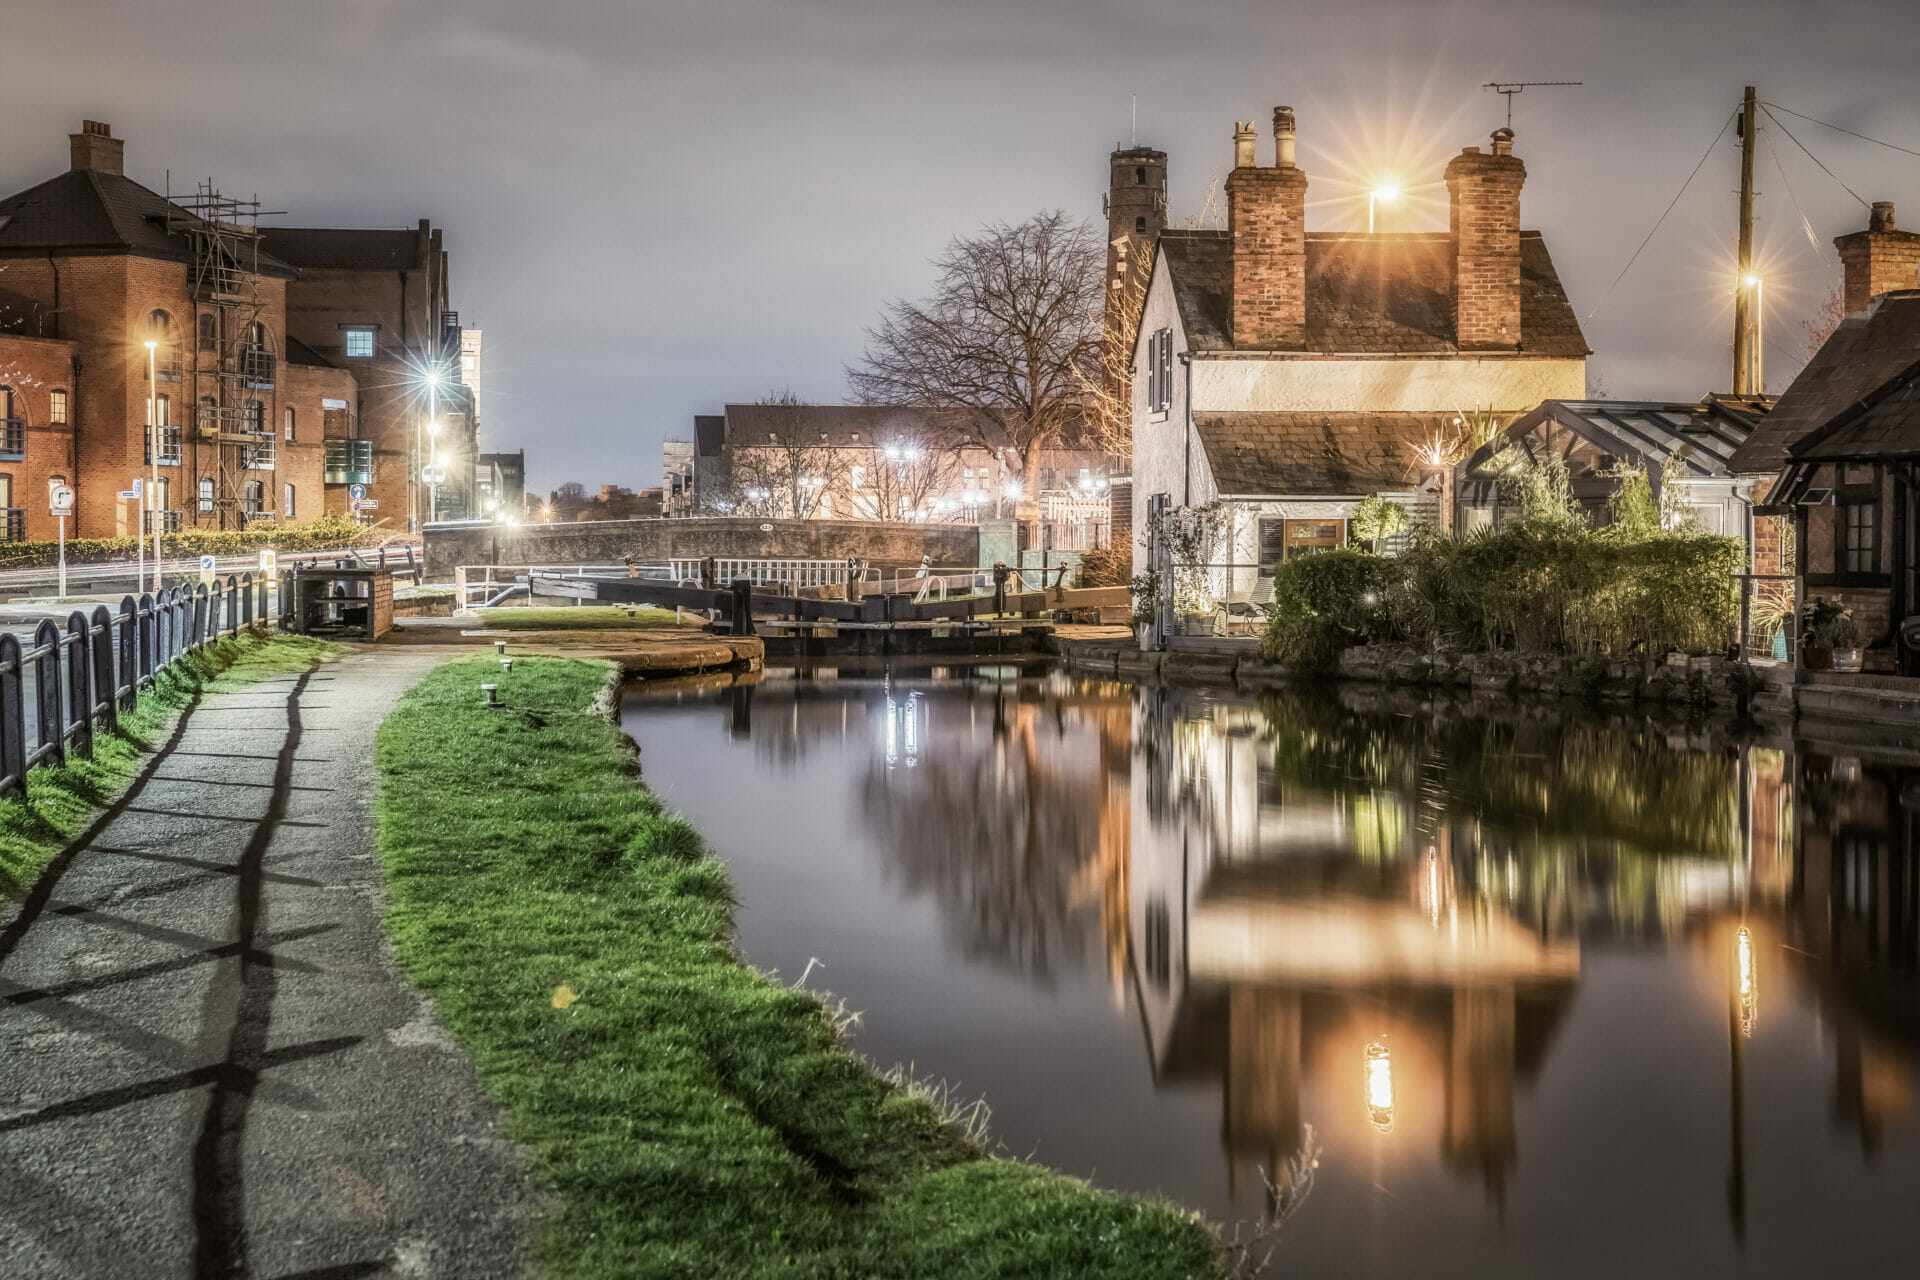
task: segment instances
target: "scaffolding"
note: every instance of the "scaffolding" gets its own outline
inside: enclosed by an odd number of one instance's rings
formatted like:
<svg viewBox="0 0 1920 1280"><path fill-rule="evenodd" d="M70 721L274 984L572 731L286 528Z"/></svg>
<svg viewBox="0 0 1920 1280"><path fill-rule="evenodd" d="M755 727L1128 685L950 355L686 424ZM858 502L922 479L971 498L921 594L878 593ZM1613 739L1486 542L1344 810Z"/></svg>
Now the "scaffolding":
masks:
<svg viewBox="0 0 1920 1280"><path fill-rule="evenodd" d="M271 335L262 317L260 200L226 197L207 179L191 195L167 199L168 233L185 237L191 245L190 288L196 309L187 339L192 349L193 410L189 467L182 467L189 491L179 499L193 526L227 529L244 527L250 520L274 514L278 369Z"/></svg>

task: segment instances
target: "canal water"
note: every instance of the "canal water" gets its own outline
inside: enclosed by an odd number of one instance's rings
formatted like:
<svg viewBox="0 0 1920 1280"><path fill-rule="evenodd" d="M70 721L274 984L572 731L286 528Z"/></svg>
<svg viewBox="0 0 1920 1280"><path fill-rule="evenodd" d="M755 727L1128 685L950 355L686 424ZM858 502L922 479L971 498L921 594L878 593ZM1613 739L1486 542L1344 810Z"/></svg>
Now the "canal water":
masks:
<svg viewBox="0 0 1920 1280"><path fill-rule="evenodd" d="M1920 1254L1920 1123L1914 1097L1920 1040L1920 755L1734 737L1696 727L1338 690L1241 697L1087 680L1031 668L821 669L650 686L624 702L648 784L697 823L732 869L747 960L845 1000L861 1016L852 1043L882 1068L898 1065L991 1108L990 1133L1007 1150L1114 1188L1165 1195L1243 1233L1269 1230L1275 1277L1910 1275Z"/></svg>

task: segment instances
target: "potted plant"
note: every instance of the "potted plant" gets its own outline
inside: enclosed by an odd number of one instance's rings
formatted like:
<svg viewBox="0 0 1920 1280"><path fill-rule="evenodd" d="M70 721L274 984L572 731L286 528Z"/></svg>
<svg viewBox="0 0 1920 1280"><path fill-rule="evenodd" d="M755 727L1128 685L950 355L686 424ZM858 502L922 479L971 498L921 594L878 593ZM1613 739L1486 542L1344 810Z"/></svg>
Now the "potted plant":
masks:
<svg viewBox="0 0 1920 1280"><path fill-rule="evenodd" d="M1844 610L1828 625L1827 638L1832 650L1832 667L1836 672L1857 673L1863 669L1863 654L1859 631L1849 610Z"/></svg>
<svg viewBox="0 0 1920 1280"><path fill-rule="evenodd" d="M1851 628L1851 620L1845 608L1839 601L1822 597L1813 597L1802 610L1801 629L1803 665L1810 671L1833 670L1835 654L1834 629L1842 617L1847 617Z"/></svg>

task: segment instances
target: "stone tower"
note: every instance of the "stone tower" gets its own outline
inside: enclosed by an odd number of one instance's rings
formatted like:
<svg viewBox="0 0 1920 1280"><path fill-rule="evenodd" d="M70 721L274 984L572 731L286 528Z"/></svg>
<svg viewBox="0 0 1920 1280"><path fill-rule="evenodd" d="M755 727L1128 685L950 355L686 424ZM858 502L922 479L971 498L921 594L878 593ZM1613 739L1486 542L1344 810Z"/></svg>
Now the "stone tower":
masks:
<svg viewBox="0 0 1920 1280"><path fill-rule="evenodd" d="M1104 204L1109 222L1105 305L1106 361L1115 394L1123 404L1131 393L1125 372L1132 353L1134 325L1158 236L1168 225L1167 155L1156 149L1136 146L1114 150L1110 156L1110 185Z"/></svg>

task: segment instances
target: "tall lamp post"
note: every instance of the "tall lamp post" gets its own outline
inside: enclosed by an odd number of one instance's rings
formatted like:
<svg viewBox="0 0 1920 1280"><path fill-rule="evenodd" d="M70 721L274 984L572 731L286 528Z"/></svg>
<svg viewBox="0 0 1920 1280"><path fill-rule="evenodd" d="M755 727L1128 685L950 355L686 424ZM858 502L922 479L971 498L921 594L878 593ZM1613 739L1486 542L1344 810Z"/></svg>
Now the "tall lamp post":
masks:
<svg viewBox="0 0 1920 1280"><path fill-rule="evenodd" d="M140 503L142 523L146 520L145 509L149 503L157 503L157 476L159 443L157 417L157 340L150 338L144 344L149 354L149 389L147 419L147 450L149 461L148 496ZM153 541L153 566L152 591L157 595L161 582L161 545L158 525L161 516L155 505ZM140 536L144 538L146 532L142 529Z"/></svg>
<svg viewBox="0 0 1920 1280"><path fill-rule="evenodd" d="M429 404L428 423L430 466L436 465L431 457L438 446L433 442L438 430L437 409L437 393L444 374L437 360L425 373ZM437 513L437 486L429 484L429 507L422 525L432 521Z"/></svg>

